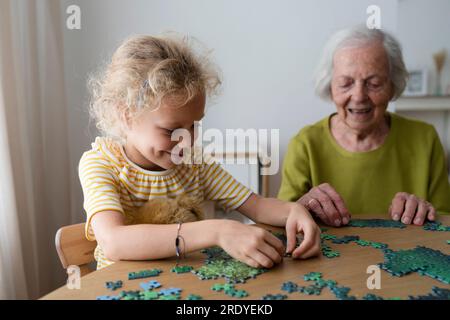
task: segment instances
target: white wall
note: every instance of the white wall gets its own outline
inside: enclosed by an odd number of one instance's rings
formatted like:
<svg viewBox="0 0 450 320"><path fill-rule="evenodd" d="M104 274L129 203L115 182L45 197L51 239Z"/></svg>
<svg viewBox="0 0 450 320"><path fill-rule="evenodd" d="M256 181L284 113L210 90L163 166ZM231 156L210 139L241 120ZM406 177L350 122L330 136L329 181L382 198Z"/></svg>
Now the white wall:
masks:
<svg viewBox="0 0 450 320"><path fill-rule="evenodd" d="M430 86L430 93L434 93L436 80L435 78L436 72L433 58L433 54L443 49L447 49L447 62L444 67L442 78L443 89L445 90L450 83L450 1L446 0L433 0L429 1L417 0L399 0L398 9L398 37L402 44L404 51L404 57L407 67L411 69L416 68L426 68L429 70Z"/></svg>
<svg viewBox="0 0 450 320"><path fill-rule="evenodd" d="M447 89L447 94L450 95L450 61L450 1L446 0L434 0L430 1L416 0L400 0L398 7L398 37L403 47L405 63L409 69L424 68L428 70L428 94L433 95L436 91L436 71L433 58L433 54L443 49L447 49L447 60L442 73L442 84L443 94ZM440 137L442 142L448 153L450 152L450 111L426 111L427 106L423 105L424 111L402 111L401 114L408 117L415 118L425 121L434 125Z"/></svg>
<svg viewBox="0 0 450 320"><path fill-rule="evenodd" d="M359 23L366 23L366 6L375 4L381 7L383 29L396 31L397 1L387 0L347 0L343 1L325 0L304 1L292 0L275 1L259 0L234 1L216 0L123 1L117 0L62 0L64 13L67 5L78 4L81 8L82 30L65 30L65 66L69 111L69 124L74 212L79 212L80 221L85 218L82 209L82 196L77 174L77 165L82 152L88 149L96 134L92 126L88 128L86 81L87 74L95 69L104 59L108 58L123 38L136 33L156 34L170 30L176 31L195 37L214 50L214 58L223 71L224 81L223 94L212 108L208 110L204 123L204 128L280 128L281 157L285 152L288 141L300 128L317 121L334 111L333 106L320 100L314 96L312 75L322 48L328 37L336 30ZM271 177L271 194L276 195L280 181L280 174Z"/></svg>

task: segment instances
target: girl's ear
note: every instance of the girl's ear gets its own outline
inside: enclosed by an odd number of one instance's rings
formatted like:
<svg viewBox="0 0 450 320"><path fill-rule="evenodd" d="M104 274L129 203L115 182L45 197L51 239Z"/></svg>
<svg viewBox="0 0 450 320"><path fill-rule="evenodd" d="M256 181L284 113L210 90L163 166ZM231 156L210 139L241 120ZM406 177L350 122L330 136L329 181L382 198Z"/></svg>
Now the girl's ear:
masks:
<svg viewBox="0 0 450 320"><path fill-rule="evenodd" d="M125 110L124 113L123 111L120 117L120 120L124 129L129 130L132 128L132 124L133 124L132 118L130 114L129 110Z"/></svg>

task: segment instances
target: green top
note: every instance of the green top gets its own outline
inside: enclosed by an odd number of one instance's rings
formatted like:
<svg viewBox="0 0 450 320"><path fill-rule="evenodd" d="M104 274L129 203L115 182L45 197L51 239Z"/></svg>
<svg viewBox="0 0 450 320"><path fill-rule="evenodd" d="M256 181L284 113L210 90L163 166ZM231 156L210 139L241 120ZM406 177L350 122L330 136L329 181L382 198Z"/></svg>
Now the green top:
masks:
<svg viewBox="0 0 450 320"><path fill-rule="evenodd" d="M328 182L342 197L351 214L372 214L387 213L392 200L397 192L405 192L413 194L432 203L438 212L450 213L450 186L447 174L443 147L433 126L423 122L404 118L390 112L391 126L388 136L382 146L369 152L350 152L341 147L330 133L329 124L332 115L312 125L305 127L290 141L283 165L281 187L279 191L278 198L289 201L296 201L313 187Z"/></svg>

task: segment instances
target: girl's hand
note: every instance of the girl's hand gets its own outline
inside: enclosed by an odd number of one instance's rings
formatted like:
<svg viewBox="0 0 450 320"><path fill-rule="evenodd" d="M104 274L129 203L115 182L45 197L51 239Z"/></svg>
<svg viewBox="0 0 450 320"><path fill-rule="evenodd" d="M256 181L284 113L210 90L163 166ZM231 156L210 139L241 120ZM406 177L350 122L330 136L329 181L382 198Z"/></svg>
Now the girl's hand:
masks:
<svg viewBox="0 0 450 320"><path fill-rule="evenodd" d="M256 268L271 268L277 263L281 262L285 251L283 243L279 239L269 232L258 227L246 225L236 221L227 220L222 223L224 224L219 230L218 245L224 249L230 256L245 263L250 266Z"/></svg>
<svg viewBox="0 0 450 320"><path fill-rule="evenodd" d="M395 196L389 209L389 213L393 220L397 221L401 220L402 223L407 224L423 225L426 219L433 221L436 219L436 213L435 209L432 204L415 196L415 195L404 192L398 192Z"/></svg>
<svg viewBox="0 0 450 320"><path fill-rule="evenodd" d="M294 204L286 222L287 248L286 253L292 253L292 258L306 259L318 255L320 252L320 245L321 241L320 237L321 231L306 209L302 206L298 204ZM304 238L298 248L295 249L297 233L304 233Z"/></svg>

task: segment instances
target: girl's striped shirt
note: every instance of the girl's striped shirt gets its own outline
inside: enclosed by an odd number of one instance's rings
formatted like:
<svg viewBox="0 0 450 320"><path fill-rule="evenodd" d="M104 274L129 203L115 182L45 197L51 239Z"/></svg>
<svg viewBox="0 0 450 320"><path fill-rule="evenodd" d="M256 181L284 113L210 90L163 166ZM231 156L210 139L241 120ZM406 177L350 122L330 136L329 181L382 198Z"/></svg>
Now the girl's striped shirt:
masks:
<svg viewBox="0 0 450 320"><path fill-rule="evenodd" d="M252 192L236 180L217 163L208 164L178 165L164 171L150 171L139 167L128 159L121 144L113 139L101 137L97 137L90 150L82 155L79 165L79 176L83 191L84 199L83 207L87 215L85 233L87 240L96 241L91 225L91 220L94 215L103 211L117 211L125 215L131 214L151 198L166 197L173 198L180 194L185 193L199 198L205 201L210 200L217 202L226 212L236 209L245 202ZM97 270L114 263L105 257L101 249L98 245L94 254L97 261Z"/></svg>

